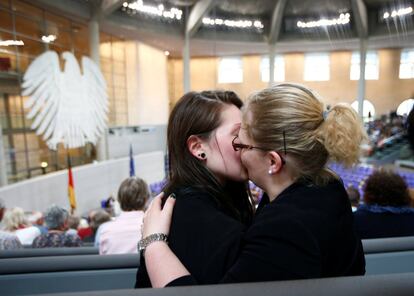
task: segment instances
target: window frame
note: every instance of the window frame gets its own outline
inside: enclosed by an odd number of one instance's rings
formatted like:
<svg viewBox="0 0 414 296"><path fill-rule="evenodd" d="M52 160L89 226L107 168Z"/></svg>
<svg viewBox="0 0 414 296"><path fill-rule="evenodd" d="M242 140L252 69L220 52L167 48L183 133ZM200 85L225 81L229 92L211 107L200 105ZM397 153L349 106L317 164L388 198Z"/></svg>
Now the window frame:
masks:
<svg viewBox="0 0 414 296"><path fill-rule="evenodd" d="M285 60L283 55L275 55L274 64L274 81L277 82L284 82L286 78L285 77ZM270 78L270 66L269 61L270 57L268 56L263 56L261 57L260 66L260 76L261 82L269 82Z"/></svg>

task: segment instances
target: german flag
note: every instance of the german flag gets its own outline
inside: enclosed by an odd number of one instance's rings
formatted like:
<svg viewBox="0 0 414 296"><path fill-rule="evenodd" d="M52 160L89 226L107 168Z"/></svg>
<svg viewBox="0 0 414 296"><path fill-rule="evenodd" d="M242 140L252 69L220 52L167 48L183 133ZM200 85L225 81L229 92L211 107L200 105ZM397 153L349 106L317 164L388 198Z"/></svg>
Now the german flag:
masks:
<svg viewBox="0 0 414 296"><path fill-rule="evenodd" d="M73 180L72 169L71 164L70 157L68 154L68 196L71 209L72 213L76 208L76 200L74 188L74 184Z"/></svg>

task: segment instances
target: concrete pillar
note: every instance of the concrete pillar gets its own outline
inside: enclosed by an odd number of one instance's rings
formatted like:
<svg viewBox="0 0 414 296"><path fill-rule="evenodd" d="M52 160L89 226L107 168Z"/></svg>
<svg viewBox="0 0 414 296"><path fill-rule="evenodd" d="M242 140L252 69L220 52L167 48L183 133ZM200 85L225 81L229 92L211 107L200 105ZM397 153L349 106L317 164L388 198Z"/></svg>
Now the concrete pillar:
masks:
<svg viewBox="0 0 414 296"><path fill-rule="evenodd" d="M188 93L191 89L190 72L190 38L188 33L186 31L184 39L183 56L183 85L184 93Z"/></svg>
<svg viewBox="0 0 414 296"><path fill-rule="evenodd" d="M99 23L99 16L96 11L92 17L89 23L89 34L90 56L91 58L97 65L100 69L100 46ZM107 152L107 135L105 130L103 134L96 144L97 156L97 161L103 161L108 159Z"/></svg>
<svg viewBox="0 0 414 296"><path fill-rule="evenodd" d="M358 112L361 118L363 118L363 104L365 97L365 88L366 84L365 77L366 55L367 47L367 40L365 39L361 39L360 42L360 76L358 84L358 97L357 95L358 102Z"/></svg>
<svg viewBox="0 0 414 296"><path fill-rule="evenodd" d="M269 86L273 85L275 80L274 74L275 66L274 68L275 60L275 49L277 47L273 44L271 45L269 45Z"/></svg>

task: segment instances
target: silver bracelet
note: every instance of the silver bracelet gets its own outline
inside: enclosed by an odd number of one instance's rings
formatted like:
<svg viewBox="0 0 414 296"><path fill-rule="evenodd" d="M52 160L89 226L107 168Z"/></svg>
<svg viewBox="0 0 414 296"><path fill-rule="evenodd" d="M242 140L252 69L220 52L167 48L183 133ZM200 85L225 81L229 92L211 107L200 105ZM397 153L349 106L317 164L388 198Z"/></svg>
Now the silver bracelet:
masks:
<svg viewBox="0 0 414 296"><path fill-rule="evenodd" d="M143 256L147 246L154 242L159 241L167 242L168 238L168 237L166 234L162 233L154 233L140 240L137 245L138 251L140 254L141 252Z"/></svg>

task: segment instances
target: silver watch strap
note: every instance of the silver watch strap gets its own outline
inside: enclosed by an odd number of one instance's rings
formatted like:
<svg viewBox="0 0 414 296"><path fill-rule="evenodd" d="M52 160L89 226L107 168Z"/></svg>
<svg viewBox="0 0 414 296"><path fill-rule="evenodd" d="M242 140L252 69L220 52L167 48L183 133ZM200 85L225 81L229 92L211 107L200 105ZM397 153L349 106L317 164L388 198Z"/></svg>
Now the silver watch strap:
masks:
<svg viewBox="0 0 414 296"><path fill-rule="evenodd" d="M149 245L154 242L158 241L162 241L167 242L168 238L168 237L166 234L162 233L154 233L142 239L138 242L138 252L140 252L144 253L144 252L148 245Z"/></svg>

